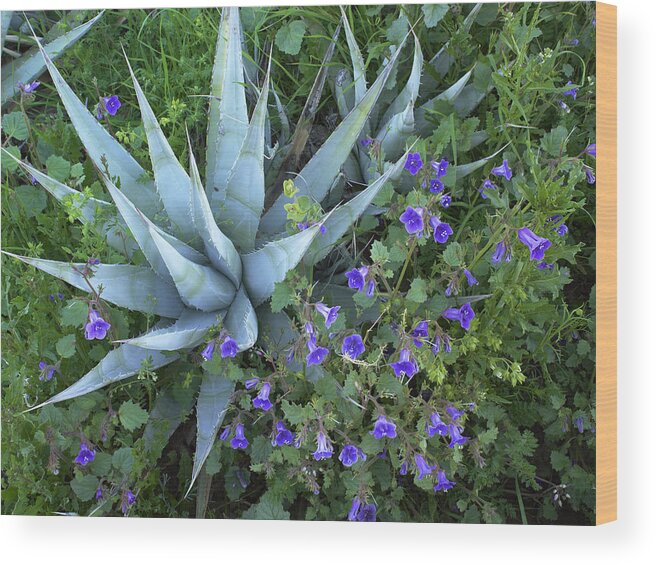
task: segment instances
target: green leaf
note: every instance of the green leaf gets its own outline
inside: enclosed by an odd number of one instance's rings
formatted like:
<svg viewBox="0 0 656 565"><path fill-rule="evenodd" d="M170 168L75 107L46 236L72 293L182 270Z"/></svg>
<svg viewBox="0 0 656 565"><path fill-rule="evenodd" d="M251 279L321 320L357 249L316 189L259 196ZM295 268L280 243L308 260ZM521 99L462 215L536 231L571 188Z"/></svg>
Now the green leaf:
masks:
<svg viewBox="0 0 656 565"><path fill-rule="evenodd" d="M43 73L45 67L42 57L38 52L28 52L17 59L2 66L1 102L3 106L10 97L18 93L18 83L28 84ZM45 53L53 59L57 58L68 48L84 35L98 20L104 12L102 10L97 16L85 23L55 38L44 46ZM7 13L3 10L3 16Z"/></svg>
<svg viewBox="0 0 656 565"><path fill-rule="evenodd" d="M134 463L134 457L131 448L127 447L123 447L115 451L112 457L112 466L121 473L125 475L129 474L131 470Z"/></svg>
<svg viewBox="0 0 656 565"><path fill-rule="evenodd" d="M448 4L426 4L422 6L422 11L424 15L424 21L427 28L433 28L441 21L448 11L449 7Z"/></svg>
<svg viewBox="0 0 656 565"><path fill-rule="evenodd" d="M222 10L210 92L210 103L207 142L206 190L212 210L217 216L224 200L229 173L236 160L248 130L248 119L246 101L244 72L242 60L242 45L238 7L227 7Z"/></svg>
<svg viewBox="0 0 656 565"><path fill-rule="evenodd" d="M102 264L94 268L93 275L90 280L96 290L103 286L102 298L108 302L125 308L172 318L176 318L182 313L184 306L175 287L158 277L151 268L128 265L108 265ZM7 255L14 257L60 279L85 292L90 292L88 283L80 273L87 267L85 263L69 263L19 256L3 251Z"/></svg>
<svg viewBox="0 0 656 565"><path fill-rule="evenodd" d="M35 216L44 210L47 204L47 200L46 193L42 190L36 187L28 185L21 185L15 188L16 197L24 209L28 218Z"/></svg>
<svg viewBox="0 0 656 565"><path fill-rule="evenodd" d="M195 235L194 225L191 220L190 207L191 190L189 176L177 159L161 129L160 125L145 96L134 74L126 55L129 72L132 78L148 143L150 157L155 180L155 186L163 205L174 232L187 241L191 241Z"/></svg>
<svg viewBox="0 0 656 565"><path fill-rule="evenodd" d="M297 55L300 51L303 39L306 29L305 23L301 20L297 20L282 26L277 32L275 38L275 45L282 51L290 55Z"/></svg>
<svg viewBox="0 0 656 565"><path fill-rule="evenodd" d="M384 87L402 49L398 48L387 65L366 93L364 97L337 127L304 167L296 178L295 183L299 190L299 194L308 196L315 201L320 202L325 198L329 191L342 166L347 159ZM284 229L286 218L286 212L284 207L290 200L281 194L273 205L264 215L261 220L260 231L267 234L281 233Z"/></svg>
<svg viewBox="0 0 656 565"><path fill-rule="evenodd" d="M103 171L107 169L111 178L119 177L121 189L135 206L149 218L153 218L162 208L152 180L144 180L147 176L144 170L122 145L118 143L72 91L46 53L42 51L43 56L55 86L80 139L86 151L98 170Z"/></svg>
<svg viewBox="0 0 656 565"><path fill-rule="evenodd" d="M225 233L242 252L253 250L257 231L264 206L265 193L264 154L265 123L267 115L267 104L269 89L269 73L267 72L247 133L237 159L229 174L224 201L219 210L218 219Z"/></svg>
<svg viewBox="0 0 656 565"><path fill-rule="evenodd" d="M100 482L96 476L92 475L81 475L75 477L70 483L71 487L79 499L86 502L90 500L94 497Z"/></svg>
<svg viewBox="0 0 656 565"><path fill-rule="evenodd" d="M4 158L0 160L1 165L3 173L6 172L13 172L18 168L18 164L20 160L21 156L20 150L16 146L11 145L2 148L2 152L10 155L13 159L8 159Z"/></svg>
<svg viewBox="0 0 656 565"><path fill-rule="evenodd" d="M290 520L290 513L285 510L284 509L281 502L268 493L266 493L254 507L255 519L262 520Z"/></svg>
<svg viewBox="0 0 656 565"><path fill-rule="evenodd" d="M418 303L424 303L427 299L427 295L426 291L427 285L426 281L420 278L415 278L412 282L408 291L406 295L406 299L410 301Z"/></svg>
<svg viewBox="0 0 656 565"><path fill-rule="evenodd" d="M124 428L130 432L139 428L147 422L148 418L148 412L130 400L128 400L121 405L118 413L119 419Z"/></svg>
<svg viewBox="0 0 656 565"><path fill-rule="evenodd" d="M342 14L342 18L353 69L353 78L354 104L358 104L364 96L367 88L366 81L365 64L360 50L356 40L352 32L348 18L344 10L340 7Z"/></svg>
<svg viewBox="0 0 656 565"><path fill-rule="evenodd" d="M64 182L69 177L71 166L70 162L58 155L52 155L47 159L46 164L47 172L49 176L60 182Z"/></svg>
<svg viewBox="0 0 656 565"><path fill-rule="evenodd" d="M566 153L566 145L568 134L568 130L563 126L558 126L543 136L540 142L542 149L549 155L553 157L559 157Z"/></svg>
<svg viewBox="0 0 656 565"><path fill-rule="evenodd" d="M251 450L251 462L254 464L261 464L266 462L273 449L270 438L268 436L260 435L253 439Z"/></svg>
<svg viewBox="0 0 656 565"><path fill-rule="evenodd" d="M294 289L288 285L284 280L275 284L274 290L271 297L271 311L274 313L278 313L282 311L282 309L288 306L292 303L296 293Z"/></svg>
<svg viewBox="0 0 656 565"><path fill-rule="evenodd" d="M138 337L126 340L125 343L148 349L163 351L175 351L194 347L198 345L204 340L208 330L213 326L217 325L222 316L221 312L200 312L196 310L185 309L177 320L171 325L164 328L151 330Z"/></svg>
<svg viewBox="0 0 656 565"><path fill-rule="evenodd" d="M212 264L236 286L241 285L242 273L241 259L232 241L218 228L207 196L203 188L190 140L188 136L191 186L191 214L197 232L203 242L206 254Z"/></svg>
<svg viewBox="0 0 656 565"><path fill-rule="evenodd" d="M197 402L197 433L196 448L191 480L187 493L188 494L197 478L204 463L207 458L214 443L218 430L222 423L235 387L235 383L221 375L210 373L204 373Z"/></svg>
<svg viewBox="0 0 656 565"><path fill-rule="evenodd" d="M229 279L212 268L204 265L199 265L184 256L150 224L149 232L170 274L182 300L188 307L197 309L207 312L212 312L227 308L232 302L235 296L236 289Z"/></svg>
<svg viewBox="0 0 656 565"><path fill-rule="evenodd" d="M76 336L73 334L69 334L59 339L56 344L56 350L59 355L64 358L69 358L76 354L76 350L75 346L76 340Z"/></svg>
<svg viewBox="0 0 656 565"><path fill-rule="evenodd" d="M387 39L394 45L400 45L403 41L409 29L409 23L407 17L403 14L401 14L398 19L393 22L387 30L386 35Z"/></svg>
<svg viewBox="0 0 656 565"><path fill-rule="evenodd" d="M555 470L558 472L563 472L571 467L571 462L569 458L561 452L553 450L550 455L550 461L553 468Z"/></svg>
<svg viewBox="0 0 656 565"><path fill-rule="evenodd" d="M334 401L337 397L337 384L334 378L328 375L319 379L315 384L315 392L325 400L328 401Z"/></svg>
<svg viewBox="0 0 656 565"><path fill-rule="evenodd" d="M28 137L29 132L27 123L24 114L21 112L11 112L13 113L5 114L2 118L2 129L4 134L8 137L21 141L25 141Z"/></svg>
<svg viewBox="0 0 656 565"><path fill-rule="evenodd" d="M258 323L253 305L243 287L238 290L238 291L225 317L224 326L228 333L236 342L240 352L251 348L257 340L258 334Z"/></svg>
<svg viewBox="0 0 656 565"><path fill-rule="evenodd" d="M109 352L103 360L83 377L61 392L44 402L29 409L33 410L54 403L78 397L134 375L140 371L144 362L148 359L150 369L155 370L178 359L179 355L175 354L165 356L161 353L128 345L123 345Z"/></svg>
<svg viewBox="0 0 656 565"><path fill-rule="evenodd" d="M111 471L112 459L111 455L107 453L101 452L96 452L94 459L89 465L90 470L97 476L105 476Z"/></svg>
<svg viewBox="0 0 656 565"><path fill-rule="evenodd" d="M450 242L447 246L443 253L444 260L449 266L453 267L457 267L461 265L462 261L462 249L461 245L457 242Z"/></svg>
<svg viewBox="0 0 656 565"><path fill-rule="evenodd" d="M297 265L303 257L319 230L319 224L297 233L268 243L263 247L253 252L242 256L244 283L253 304L257 306L269 298L275 289L275 284L284 280L287 273Z"/></svg>
<svg viewBox="0 0 656 565"><path fill-rule="evenodd" d="M382 242L377 240L378 241L374 241L371 247L371 260L376 263L383 265L388 262L390 257L389 252L387 248Z"/></svg>
<svg viewBox="0 0 656 565"><path fill-rule="evenodd" d="M66 305L62 310L61 319L61 326L80 327L87 321L89 308L86 302L79 300L69 300Z"/></svg>

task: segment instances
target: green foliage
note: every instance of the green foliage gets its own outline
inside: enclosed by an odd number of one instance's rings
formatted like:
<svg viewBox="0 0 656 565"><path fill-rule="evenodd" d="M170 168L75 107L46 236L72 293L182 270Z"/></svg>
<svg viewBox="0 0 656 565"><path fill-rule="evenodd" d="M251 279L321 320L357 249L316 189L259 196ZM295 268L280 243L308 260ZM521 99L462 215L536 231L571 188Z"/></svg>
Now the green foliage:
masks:
<svg viewBox="0 0 656 565"><path fill-rule="evenodd" d="M415 246L397 219L406 206L427 206L430 193L405 171L375 198L376 216L365 216L319 264L301 264L273 288L271 310L282 317L290 338L276 352L261 343L232 362L216 357L202 366L198 354L205 341L155 373L148 359L133 378L114 382L84 397L24 413L69 386L114 348L108 340L89 342L83 337L88 295L31 268L3 259L2 311L3 361L2 512L17 514L46 514L57 511L119 516L124 488L138 494L130 515L190 518L195 512L195 490L185 499L194 463L196 417L193 409L206 368L220 367L237 386L221 427L243 420L250 446L234 451L227 441L213 441L204 469L212 478L207 517L269 519L344 519L356 494L377 502L379 520L508 523L586 524L593 522L595 457L594 190L586 184L583 166L594 167L594 160L581 153L595 139L593 6L556 4L484 5L466 29L467 6L352 6L349 20L366 58L367 85L371 85L393 42L401 42L413 22L425 58L437 53L448 40L449 63L425 60L418 105L443 91L477 64L461 99L436 102L427 115L428 128L415 147L425 162L446 156L452 165L444 181L454 203L439 213L455 230L445 247L428 237ZM200 156L207 127L206 106L218 20L215 10L108 11L89 33L61 59L60 71L92 109L99 95L118 94L124 106L104 123L144 167L149 167L148 144L120 50L106 50L107 39L119 34L158 122L180 162L189 153L185 125ZM101 214L97 223L78 224L73 207L58 204L2 155L3 249L18 254L81 262L96 256L103 265L122 262L122 251L108 246L100 226L112 216ZM247 56L261 62L262 49L274 44L271 78L292 123L297 121L323 58L325 43L342 17L337 7L252 8L242 11ZM52 88L40 88L37 95L12 104L3 117L3 148L91 198L106 198L102 184ZM452 352L433 355L428 344L414 351L421 371L408 383L396 378L387 364L396 360L402 332L410 332L420 320L429 320L431 341L437 325L451 336ZM441 437L424 434L429 406L443 407L446 402L465 410L463 434L471 438L462 448L449 449ZM418 449L440 465L457 486L445 493L434 493L430 480L397 475L407 449ZM325 89L302 165L332 131L339 104ZM525 225L554 242L546 257L555 269L538 271L513 231ZM112 308L110 321L122 340L152 329L155 317ZM311 316L319 344L332 349L324 364L306 371L303 323ZM365 263L376 273L375 297L345 289L343 272ZM256 411L241 381L254 376L272 381L272 410ZM483 200L477 189L502 157L510 160L515 176ZM408 45L381 96L385 104L402 89L410 73L412 46ZM439 317L442 311L478 295L471 331ZM405 435L380 441L369 433L381 406ZM366 353L354 363L339 356L342 337L355 331L365 338ZM301 439L301 448L270 446L276 417ZM347 469L336 459L347 437L367 454L367 460ZM334 444L333 458L318 462L313 458L319 420ZM309 305L319 300L343 307L331 331ZM316 221L321 213L286 185L286 195L297 200L293 218ZM502 238L512 247L513 261L491 265L489 256ZM331 67L352 68L344 34L338 40ZM95 459L85 467L73 463L83 437L95 447ZM502 149L502 153L465 178L458 175L454 164L477 162ZM354 196L359 176L330 189L334 202ZM562 239L544 225L554 214L563 215L571 233ZM39 380L39 360L59 367L51 380ZM580 86L576 101L561 96L568 79ZM270 100L272 140L283 128ZM461 271L467 266L480 283L470 290ZM263 72L247 60L251 80L260 86ZM455 279L459 292L447 298L443 290ZM206 331L207 340L220 333L223 320ZM146 266L142 251L135 251L132 263ZM480 98L468 113L462 109L469 97ZM126 243L134 243L126 227L120 226ZM162 390L175 393L164 404ZM94 500L100 486L105 499Z"/></svg>

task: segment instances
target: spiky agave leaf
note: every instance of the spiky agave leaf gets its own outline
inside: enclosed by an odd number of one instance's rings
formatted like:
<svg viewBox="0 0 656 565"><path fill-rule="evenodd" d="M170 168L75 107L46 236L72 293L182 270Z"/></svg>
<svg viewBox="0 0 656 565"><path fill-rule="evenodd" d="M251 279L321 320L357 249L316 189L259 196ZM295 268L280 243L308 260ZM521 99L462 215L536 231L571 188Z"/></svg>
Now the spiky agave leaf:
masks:
<svg viewBox="0 0 656 565"><path fill-rule="evenodd" d="M19 91L18 83L28 84L41 75L45 67L43 61L38 52L30 50L17 59L2 66L1 72L2 78L0 100L2 106ZM88 32L91 27L102 17L104 11L100 11L94 18L56 38L44 45L45 52L54 60ZM2 11L2 43L3 47L13 12Z"/></svg>
<svg viewBox="0 0 656 565"><path fill-rule="evenodd" d="M386 181L402 166L402 159L352 199L325 215L319 223L294 235L283 235L286 220L281 197L261 219L265 186L263 160L269 76L265 79L249 125L246 113L238 8L223 9L212 81L206 186L202 183L191 147L188 173L182 168L165 138L134 72L130 70L147 135L155 182L150 181L142 168L84 107L42 49L43 57L66 109L90 157L96 165L120 216L115 220L131 234L150 266L106 265L90 266L14 256L83 290L99 293L102 300L163 317L151 331L123 342L83 378L43 404L69 399L138 373L146 359L154 369L176 360L181 352L200 345L211 327L219 325L236 341L240 352L253 347L259 334L256 305L262 311L276 284L302 260L310 264L324 256L362 215ZM301 192L322 203L337 178L384 87L400 48L357 104L300 173L297 182ZM222 374L204 373L197 402L198 439L190 489L201 471L229 403L235 385ZM34 174L47 190L60 201L76 192L22 162L23 169ZM86 202L81 209L82 221L95 222L93 205L107 211L108 201ZM182 417L176 415L165 433L170 434ZM255 234L262 235L255 249ZM275 315L277 324L285 318Z"/></svg>

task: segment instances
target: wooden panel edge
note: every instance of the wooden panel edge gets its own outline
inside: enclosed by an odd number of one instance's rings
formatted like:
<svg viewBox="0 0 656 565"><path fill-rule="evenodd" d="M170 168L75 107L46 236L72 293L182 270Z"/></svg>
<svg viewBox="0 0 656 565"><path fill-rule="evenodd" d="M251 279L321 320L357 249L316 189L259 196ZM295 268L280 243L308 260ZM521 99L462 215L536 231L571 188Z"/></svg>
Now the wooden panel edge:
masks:
<svg viewBox="0 0 656 565"><path fill-rule="evenodd" d="M596 200L596 269L596 299L597 303L596 350L596 424L597 434L596 457L596 525L617 520L617 10L616 6L596 2L596 53L597 57L596 92L597 167Z"/></svg>

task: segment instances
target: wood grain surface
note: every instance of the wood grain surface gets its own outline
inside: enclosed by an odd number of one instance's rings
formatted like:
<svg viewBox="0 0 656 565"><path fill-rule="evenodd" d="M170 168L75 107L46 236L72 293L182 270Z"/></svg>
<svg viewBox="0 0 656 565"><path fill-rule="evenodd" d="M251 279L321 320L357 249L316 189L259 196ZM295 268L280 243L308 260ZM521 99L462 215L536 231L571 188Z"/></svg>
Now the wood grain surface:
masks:
<svg viewBox="0 0 656 565"><path fill-rule="evenodd" d="M597 449L596 454L596 521L597 525L617 520L617 7L596 2L597 100L596 126L597 132L597 181L596 185L597 197L596 219L597 241L596 265L597 269L596 290L597 309L596 400Z"/></svg>

